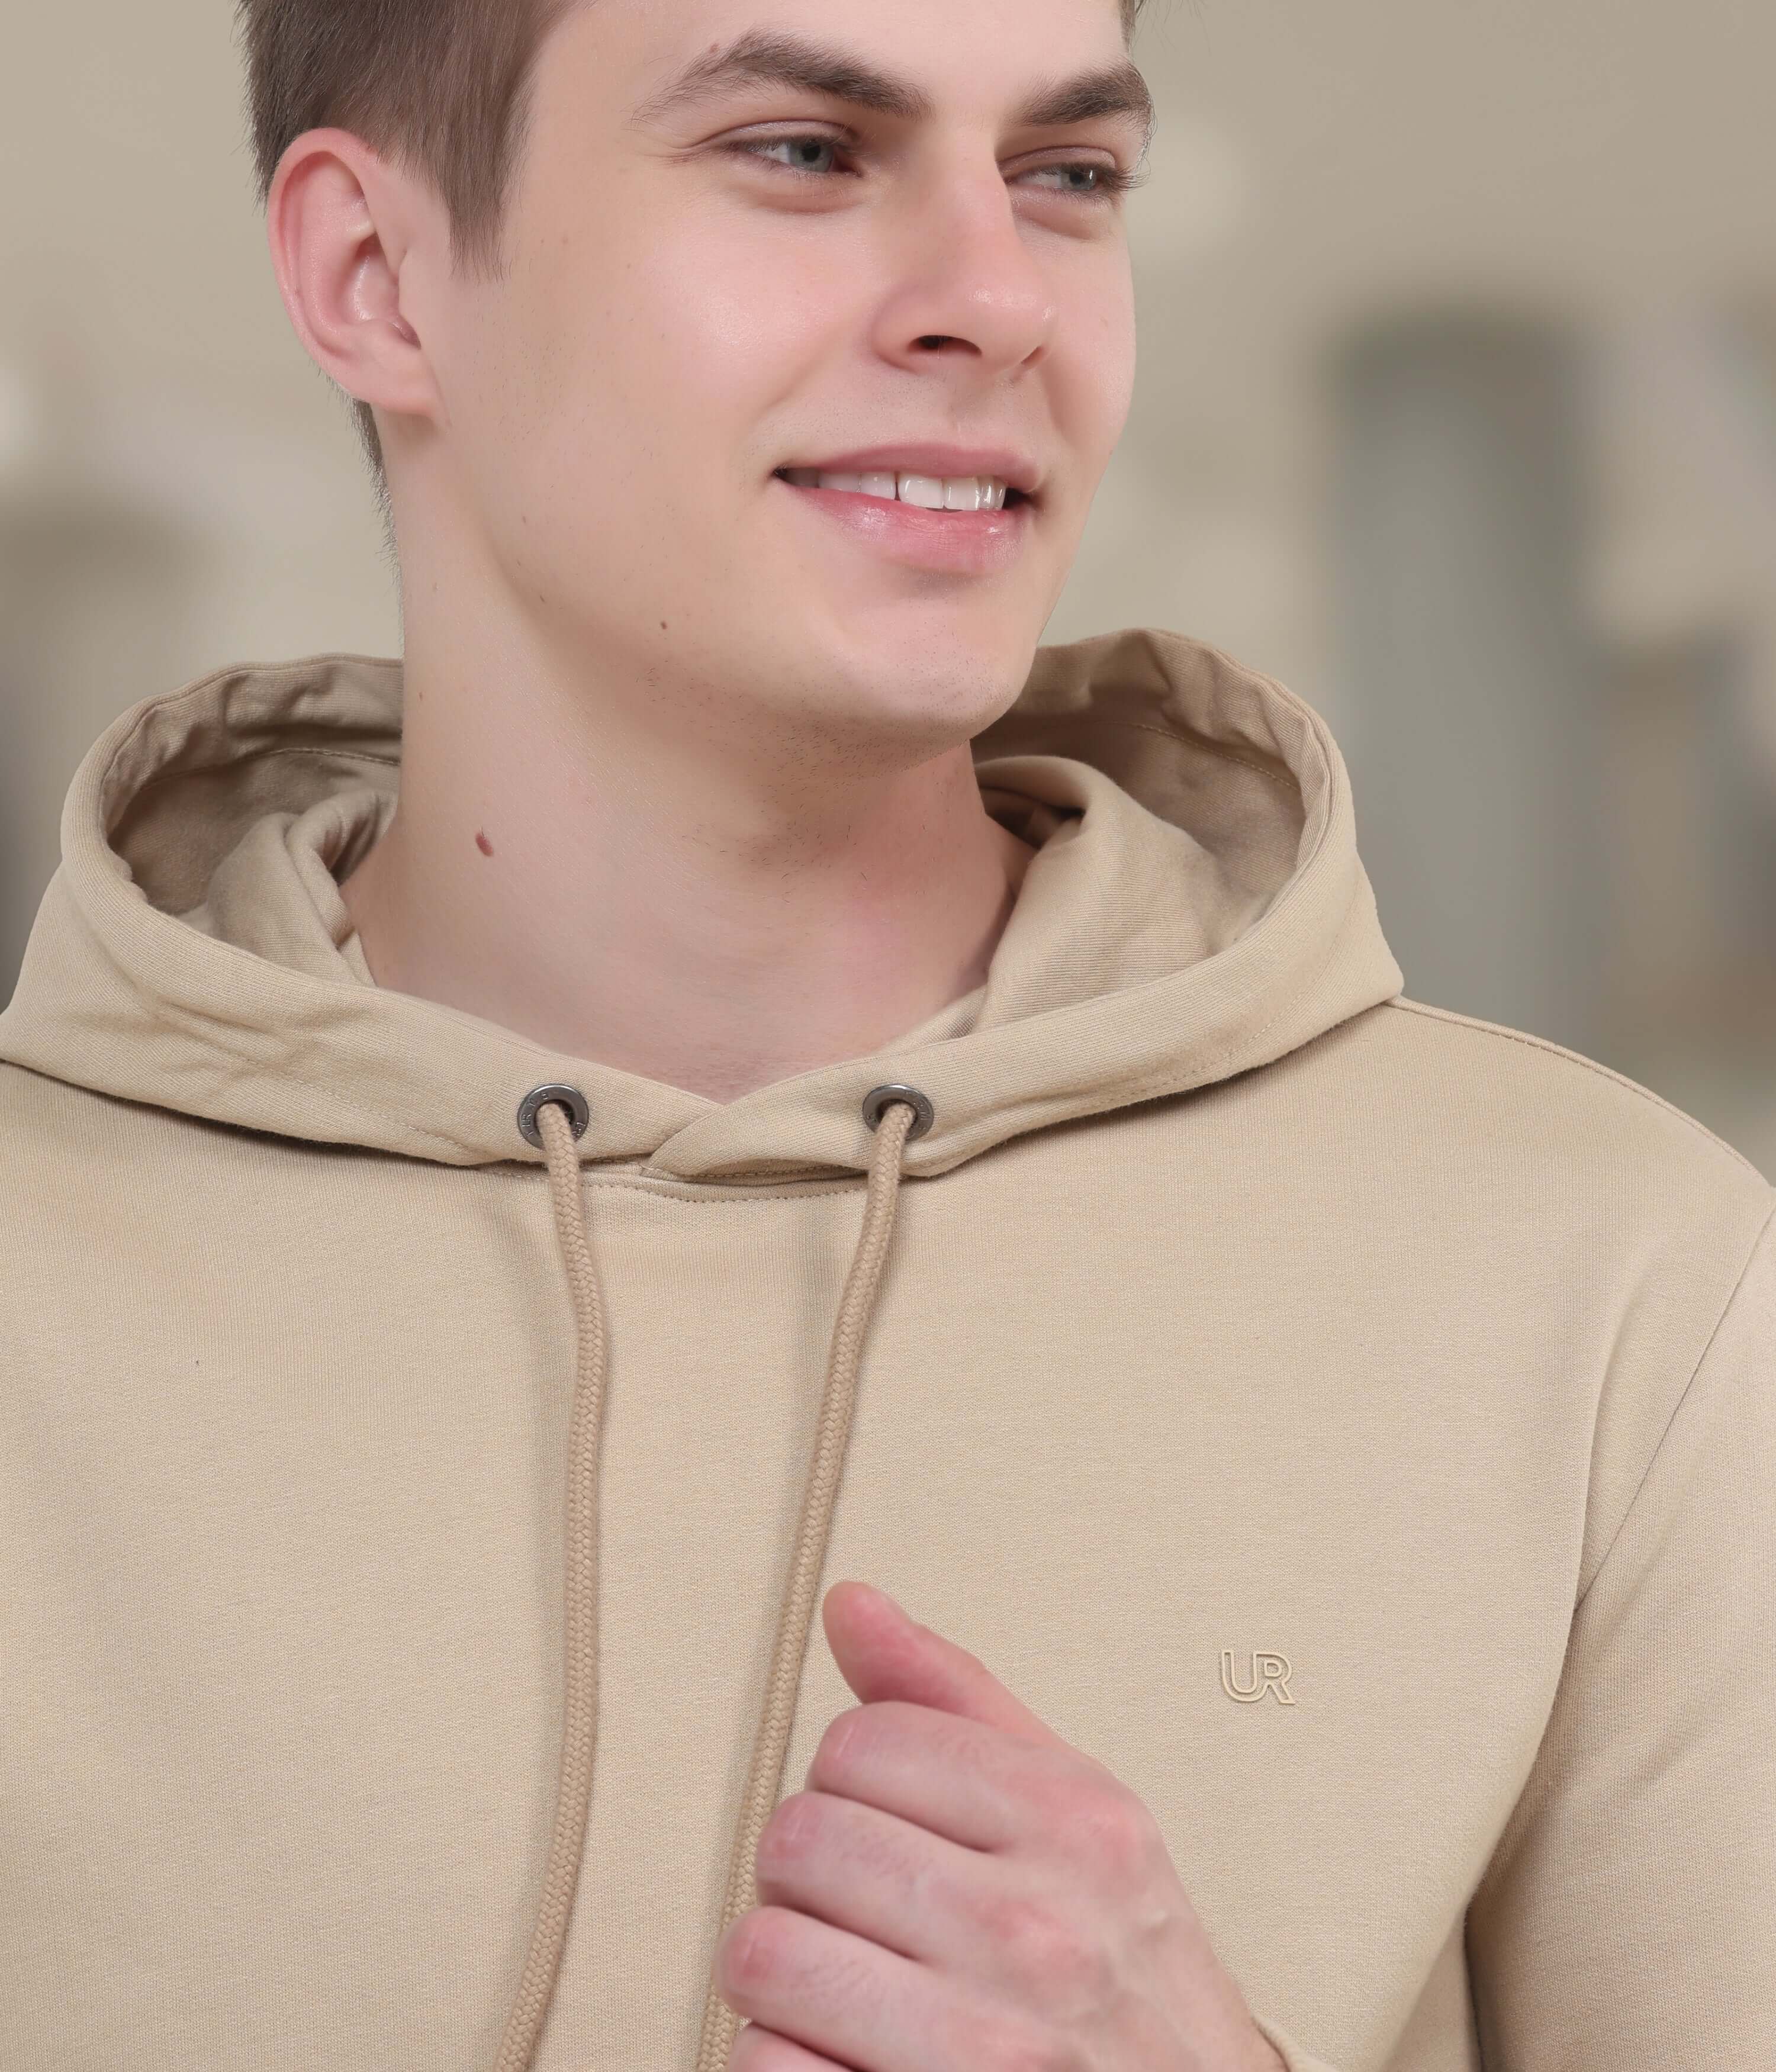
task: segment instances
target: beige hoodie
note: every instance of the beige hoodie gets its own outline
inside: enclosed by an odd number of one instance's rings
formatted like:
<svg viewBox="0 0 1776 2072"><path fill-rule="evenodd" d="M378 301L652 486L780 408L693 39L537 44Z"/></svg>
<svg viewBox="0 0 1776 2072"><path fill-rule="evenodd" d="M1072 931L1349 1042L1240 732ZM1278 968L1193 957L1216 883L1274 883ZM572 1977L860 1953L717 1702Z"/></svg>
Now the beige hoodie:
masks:
<svg viewBox="0 0 1776 2072"><path fill-rule="evenodd" d="M964 1647L1149 1806L1219 1955L1294 2072L1749 2072L1776 2066L1776 1248L1767 1184L1694 1122L1604 1069L1535 1039L1405 1001L1356 853L1346 775L1322 722L1285 691L1179 636L1137 631L1042 651L1018 705L974 744L987 808L1038 849L983 987L874 1054L800 1074L722 1105L372 984L337 886L390 818L401 750L399 665L339 656L224 672L124 713L83 762L0 1051L0 2065L37 2071L711 2072L732 2029L708 1982L718 1930L750 1903L750 1842L851 1696L809 1617L827 1581L870 1579Z"/></svg>

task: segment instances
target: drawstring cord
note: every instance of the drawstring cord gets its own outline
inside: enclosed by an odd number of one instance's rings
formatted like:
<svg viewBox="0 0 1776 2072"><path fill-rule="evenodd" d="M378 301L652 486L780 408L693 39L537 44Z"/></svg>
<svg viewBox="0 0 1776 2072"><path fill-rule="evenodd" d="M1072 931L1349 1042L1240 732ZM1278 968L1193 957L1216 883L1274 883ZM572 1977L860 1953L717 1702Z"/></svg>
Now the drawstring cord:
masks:
<svg viewBox="0 0 1776 2072"><path fill-rule="evenodd" d="M598 1285L586 1234L575 1136L561 1105L544 1102L534 1115L545 1152L557 1239L572 1296L577 1330L576 1382L569 1435L565 1550L565 1688L563 1736L556 1814L541 1899L529 1952L496 2064L496 2072L528 2072L557 1979L582 1860L597 1735L598 1677L598 1472L606 1373L606 1336Z"/></svg>
<svg viewBox="0 0 1776 2072"><path fill-rule="evenodd" d="M598 1724L598 1475L607 1352L604 1314L586 1224L577 1138L586 1125L584 1100L574 1088L537 1088L521 1108L545 1154L558 1242L574 1310L577 1338L576 1381L569 1434L565 1591L565 1718L554 1827L532 1940L498 2058L495 2072L528 2072L558 1974L582 1860L591 1787ZM755 1903L755 1845L778 1800L813 1610L852 1420L863 1338L875 1303L894 1219L904 1144L931 1124L930 1104L915 1089L897 1086L874 1089L864 1108L875 1131L861 1233L839 1307L787 1589L781 1603L769 1677L734 1836L717 1938ZM723 2072L740 2019L720 1996L712 1973L703 2012L695 2072Z"/></svg>
<svg viewBox="0 0 1776 2072"><path fill-rule="evenodd" d="M828 1540L838 1482L852 1420L862 1338L875 1301L897 1206L902 1147L917 1116L910 1104L895 1102L882 1112L870 1164L862 1226L835 1327L787 1588L781 1604L771 1667L734 1838L717 1937L755 1904L754 1866L758 1838L777 1803L818 1583ZM740 2019L721 1997L711 1970L694 2072L723 2072Z"/></svg>

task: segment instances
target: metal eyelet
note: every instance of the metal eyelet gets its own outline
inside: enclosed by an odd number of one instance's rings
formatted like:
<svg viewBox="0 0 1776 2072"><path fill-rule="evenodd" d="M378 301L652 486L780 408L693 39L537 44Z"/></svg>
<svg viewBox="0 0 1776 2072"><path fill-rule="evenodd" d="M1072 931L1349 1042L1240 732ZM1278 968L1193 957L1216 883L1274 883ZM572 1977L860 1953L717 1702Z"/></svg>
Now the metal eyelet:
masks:
<svg viewBox="0 0 1776 2072"><path fill-rule="evenodd" d="M584 1136L590 1122L590 1105L582 1091L569 1084L546 1083L533 1088L521 1101L517 1110L517 1125L521 1134L533 1147L545 1149L536 1119L539 1108L551 1101L567 1107L573 1134L576 1140Z"/></svg>
<svg viewBox="0 0 1776 2072"><path fill-rule="evenodd" d="M915 1119L906 1135L909 1142L924 1135L931 1127L935 1116L931 1102L919 1089L907 1084L890 1083L872 1088L861 1104L862 1117L872 1131L875 1130L886 1107L895 1101L910 1104L915 1110Z"/></svg>

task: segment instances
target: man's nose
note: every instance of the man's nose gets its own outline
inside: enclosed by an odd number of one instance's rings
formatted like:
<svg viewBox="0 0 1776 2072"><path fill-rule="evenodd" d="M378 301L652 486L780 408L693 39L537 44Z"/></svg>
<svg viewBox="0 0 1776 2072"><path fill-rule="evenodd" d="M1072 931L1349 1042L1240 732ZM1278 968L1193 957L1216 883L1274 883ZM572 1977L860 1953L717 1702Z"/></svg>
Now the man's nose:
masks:
<svg viewBox="0 0 1776 2072"><path fill-rule="evenodd" d="M1041 356L1054 332L1058 309L1055 283L1032 245L1032 233L1018 220L1013 195L996 169L935 176L909 202L894 231L894 286L878 314L878 347L885 356L912 366L927 365L933 352L967 359L980 374L1008 372Z"/></svg>

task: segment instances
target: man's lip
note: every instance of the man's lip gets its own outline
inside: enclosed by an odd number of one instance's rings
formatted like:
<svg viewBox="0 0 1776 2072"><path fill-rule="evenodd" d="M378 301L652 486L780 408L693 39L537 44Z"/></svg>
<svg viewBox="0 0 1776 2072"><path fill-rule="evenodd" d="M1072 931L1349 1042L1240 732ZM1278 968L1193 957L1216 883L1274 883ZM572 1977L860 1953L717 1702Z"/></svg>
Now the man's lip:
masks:
<svg viewBox="0 0 1776 2072"><path fill-rule="evenodd" d="M952 446L915 443L881 446L836 455L786 461L777 471L787 467L812 468L825 473L908 472L939 478L993 477L1034 499L1042 472L1029 458L1007 449L968 449Z"/></svg>
<svg viewBox="0 0 1776 2072"><path fill-rule="evenodd" d="M980 578L1002 574L1013 565L1027 545L1038 509L1034 500L1021 495L997 509L964 512L930 509L898 500L785 483L794 504L828 537L849 535L861 549L884 560L928 571Z"/></svg>

